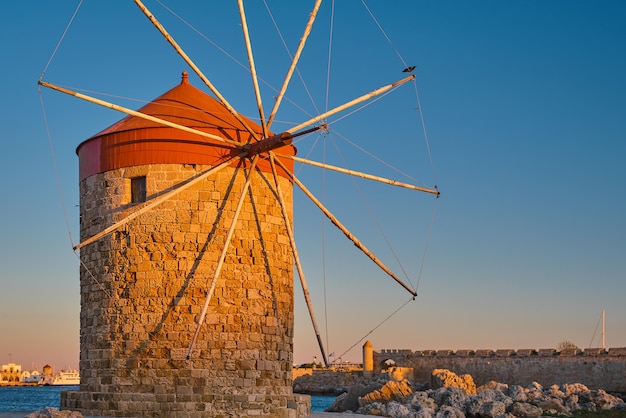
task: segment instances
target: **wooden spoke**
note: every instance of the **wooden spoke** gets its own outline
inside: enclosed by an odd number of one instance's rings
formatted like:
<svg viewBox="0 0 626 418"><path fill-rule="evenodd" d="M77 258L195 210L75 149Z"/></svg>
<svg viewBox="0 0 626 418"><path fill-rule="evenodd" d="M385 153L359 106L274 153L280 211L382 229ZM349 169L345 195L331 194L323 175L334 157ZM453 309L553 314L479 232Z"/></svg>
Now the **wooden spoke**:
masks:
<svg viewBox="0 0 626 418"><path fill-rule="evenodd" d="M83 100L131 115L155 122L164 125L211 139L239 147L242 147L241 143L195 129L146 114L139 112L102 100L86 95L46 82L42 81L38 81L39 85L64 93Z"/></svg>
<svg viewBox="0 0 626 418"><path fill-rule="evenodd" d="M337 228L339 228L348 239L386 273L410 293L414 296L417 296L417 293L399 278L361 242L312 194L297 177L287 169L281 161L277 158L275 160L285 171L307 196L325 215Z"/></svg>
<svg viewBox="0 0 626 418"><path fill-rule="evenodd" d="M188 350L187 359L191 358L193 347L205 318L207 310L221 272L227 252L230 246L230 242L232 238L247 192L249 188L253 172L259 157L256 155L252 158L250 168L247 174L246 181L243 188L234 214L233 219L228 231L223 248L221 253L209 288L207 294L194 335L191 342ZM238 174L235 171L235 176Z"/></svg>
<svg viewBox="0 0 626 418"><path fill-rule="evenodd" d="M164 202L180 192L203 180L210 175L215 173L228 166L231 162L233 158L239 158L237 157L233 157L219 165L211 168L195 178L178 186L174 189L153 199L150 203L142 207L126 217L107 228L78 244L74 248L75 251L109 234L147 211Z"/></svg>
<svg viewBox="0 0 626 418"><path fill-rule="evenodd" d="M328 111L287 130L287 132L292 132L297 131L311 125L328 117L375 97L395 87L403 84L414 79L415 75L411 75L394 83L389 84L371 92L361 96L353 100Z"/></svg>
<svg viewBox="0 0 626 418"><path fill-rule="evenodd" d="M439 196L440 192L436 189L430 189L414 185L393 180L369 174L339 167L294 156L275 153L282 158L289 158L295 161L306 164L346 174L395 186L432 194Z"/></svg>
<svg viewBox="0 0 626 418"><path fill-rule="evenodd" d="M244 36L248 58L257 104L263 132L263 136L265 139L268 135L268 129L265 118L263 108L255 65L248 29L243 2L243 0L238 0L239 11L242 24L242 28Z"/></svg>
<svg viewBox="0 0 626 418"><path fill-rule="evenodd" d="M193 70L224 106L258 142L259 139L258 134L251 128L239 114L221 94L178 44L147 8L140 0L134 0L135 3L146 16L165 38L168 42Z"/></svg>
<svg viewBox="0 0 626 418"><path fill-rule="evenodd" d="M283 197L282 191L277 181L278 177L276 169L275 156L270 152L270 162L275 182L276 189L285 223L286 228L293 254L300 281L303 291L304 297L308 310L324 363L327 368L330 365L326 354L315 317L310 295L302 266L297 249L295 238L291 226L292 224L289 218L287 207Z"/></svg>
<svg viewBox="0 0 626 418"><path fill-rule="evenodd" d="M267 124L269 129L274 119L275 115L278 110L297 64L305 45L307 39L311 31L311 29L316 17L322 0L317 0L310 15L303 34L301 38L295 54L294 55L289 69L286 75L272 110Z"/></svg>

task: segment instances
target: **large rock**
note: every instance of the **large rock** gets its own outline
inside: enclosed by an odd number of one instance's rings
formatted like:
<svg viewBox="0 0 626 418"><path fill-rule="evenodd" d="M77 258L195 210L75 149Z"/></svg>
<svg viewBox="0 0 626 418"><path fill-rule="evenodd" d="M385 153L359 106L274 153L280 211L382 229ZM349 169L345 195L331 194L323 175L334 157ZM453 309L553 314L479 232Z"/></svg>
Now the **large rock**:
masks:
<svg viewBox="0 0 626 418"><path fill-rule="evenodd" d="M504 403L507 408L513 403L512 399L500 390L496 389L485 389L478 392L475 396L486 401L496 401Z"/></svg>
<svg viewBox="0 0 626 418"><path fill-rule="evenodd" d="M584 392L588 392L590 391L588 387L580 383L576 383L574 384L564 384L560 386L560 390L566 395L564 396L569 396L573 394Z"/></svg>
<svg viewBox="0 0 626 418"><path fill-rule="evenodd" d="M466 405L465 411L467 416L471 417L488 418L493 418L501 416L506 413L506 407L505 402L489 400L476 396L472 396Z"/></svg>
<svg viewBox="0 0 626 418"><path fill-rule="evenodd" d="M359 406L363 406L375 402L388 403L394 401L402 403L414 392L409 381L407 380L403 380L398 382L394 381L390 381L386 383L379 389L366 394L358 399Z"/></svg>
<svg viewBox="0 0 626 418"><path fill-rule="evenodd" d="M542 402L538 405L544 412L552 414L557 414L570 415L568 409L564 405L562 399L558 398L553 398Z"/></svg>
<svg viewBox="0 0 626 418"><path fill-rule="evenodd" d="M466 418L466 416L462 410L460 409L449 406L443 406L436 412L434 418Z"/></svg>
<svg viewBox="0 0 626 418"><path fill-rule="evenodd" d="M314 395L338 395L347 391L348 387L360 382L363 384L364 380L359 373L337 371L313 370L313 373L301 375L294 379L292 385L293 392Z"/></svg>
<svg viewBox="0 0 626 418"><path fill-rule="evenodd" d="M435 401L437 406L441 407L448 406L459 409L463 409L465 405L469 398L464 389L459 388L451 386L452 387L445 387L439 388L431 392L429 396Z"/></svg>
<svg viewBox="0 0 626 418"><path fill-rule="evenodd" d="M46 407L46 408L39 410L33 412L25 416L25 418L83 418L83 414L77 411L66 411L68 410L61 411L56 408L50 407Z"/></svg>
<svg viewBox="0 0 626 418"><path fill-rule="evenodd" d="M502 391L503 393L507 393L508 391L509 386L506 384L500 383L492 380L483 385L479 386L476 390L478 392L489 389Z"/></svg>
<svg viewBox="0 0 626 418"><path fill-rule="evenodd" d="M349 387L347 392L343 395L340 395L335 401L331 407L326 410L328 412L336 412L355 411L360 408L359 398L372 392L379 390L387 381L377 380L366 385L362 383L357 383Z"/></svg>
<svg viewBox="0 0 626 418"><path fill-rule="evenodd" d="M534 418L538 417L542 415L543 411L540 407L528 403L520 402L514 402L510 408L510 413L517 417L522 418Z"/></svg>
<svg viewBox="0 0 626 418"><path fill-rule="evenodd" d="M621 399L602 390L589 390L586 386L579 384L554 385L544 388L538 383L534 382L526 388L516 385L509 386L496 382L490 382L482 386L473 395L466 392L472 390L474 380L467 376L458 376L448 370L436 370L433 380L441 386L434 389L427 389L417 384L406 381L396 382L382 379L369 382L367 386L361 384L352 386L348 393L340 396L335 403L335 408L328 411L336 412L355 411L360 414L408 418L536 418L544 414L570 416L576 411L597 411L610 409L618 411L626 411L626 403Z"/></svg>
<svg viewBox="0 0 626 418"><path fill-rule="evenodd" d="M442 387L457 387L463 389L469 395L476 394L476 386L471 375L465 374L460 376L446 369L436 369L432 371L430 385L431 389L436 389Z"/></svg>
<svg viewBox="0 0 626 418"><path fill-rule="evenodd" d="M622 399L607 393L606 391L600 389L596 391L592 391L592 394L590 398L593 403L595 403L598 409L606 410L610 410L615 406L623 402Z"/></svg>
<svg viewBox="0 0 626 418"><path fill-rule="evenodd" d="M526 389L519 385L511 385L508 389L508 396L515 402L526 402L528 398Z"/></svg>
<svg viewBox="0 0 626 418"><path fill-rule="evenodd" d="M361 407L356 410L357 414L367 415L384 416L386 415L386 405L378 402L375 402Z"/></svg>
<svg viewBox="0 0 626 418"><path fill-rule="evenodd" d="M414 368L400 367L391 367L387 370L387 374L390 380L397 381L401 381L406 379L409 380L413 380L414 376Z"/></svg>
<svg viewBox="0 0 626 418"><path fill-rule="evenodd" d="M436 401L431 396L430 398L428 393L424 391L418 391L420 392L415 392L407 399L406 403L410 405L413 410L420 411L426 410L433 411L438 408Z"/></svg>
<svg viewBox="0 0 626 418"><path fill-rule="evenodd" d="M395 418L405 418L409 417L413 415L411 408L399 402L392 401L386 405L386 411L385 416Z"/></svg>

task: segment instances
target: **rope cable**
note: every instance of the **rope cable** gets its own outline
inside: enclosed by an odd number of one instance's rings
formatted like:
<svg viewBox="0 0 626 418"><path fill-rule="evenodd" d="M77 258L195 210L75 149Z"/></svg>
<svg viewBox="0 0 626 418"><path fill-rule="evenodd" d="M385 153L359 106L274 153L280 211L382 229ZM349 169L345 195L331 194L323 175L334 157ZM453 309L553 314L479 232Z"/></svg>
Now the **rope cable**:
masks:
<svg viewBox="0 0 626 418"><path fill-rule="evenodd" d="M58 50L65 37L79 10L84 0L80 0L75 10L68 23L51 55L40 76L39 80L42 80L47 70Z"/></svg>
<svg viewBox="0 0 626 418"><path fill-rule="evenodd" d="M74 243L69 218L58 167L48 121L43 95L41 89L40 85L38 89L44 124L48 141L51 158L59 195L61 202L62 209L71 248L74 249ZM73 250L74 255L76 256L79 262L93 280L106 294L110 298L111 294L104 284L100 282L89 268L81 259L76 250Z"/></svg>
<svg viewBox="0 0 626 418"><path fill-rule="evenodd" d="M85 270L92 279L110 299L112 296L108 289L105 287L103 283L101 283L93 273L89 267L83 262L78 253L78 250L73 250L74 255L76 256L79 261L80 264Z"/></svg>
<svg viewBox="0 0 626 418"><path fill-rule="evenodd" d="M341 116L326 125L331 125L336 123L352 115L373 104L380 100L390 93L401 86L396 86L389 90L365 102L360 106L355 108L349 112Z"/></svg>
<svg viewBox="0 0 626 418"><path fill-rule="evenodd" d="M415 92L416 97L417 107L419 114L422 130L424 136L425 144L429 161L430 166L433 179L435 185L438 184L436 176L433 162L430 147L429 141L422 109L421 103L417 86L415 78L413 81Z"/></svg>
<svg viewBox="0 0 626 418"><path fill-rule="evenodd" d="M434 166L432 159L428 137L427 133L421 104L418 90L416 80L413 79L418 111L419 111L423 134L425 139L427 152L432 173L434 183L437 184ZM401 62L404 68L409 68L406 62L387 34L366 3L365 0L360 0L366 10L381 32Z"/></svg>
<svg viewBox="0 0 626 418"><path fill-rule="evenodd" d="M322 239L323 267L323 282L324 312L326 341L326 346L330 352L328 316L327 289L327 273L325 257L325 236L324 232L326 222L323 213L321 217ZM331 67L332 48L334 20L334 7L335 3L334 0L331 3L331 11L329 31L328 51L327 62L326 88L325 93L325 112L328 111L329 105L329 94ZM326 149L328 136L325 131L323 138L323 162L326 162L327 151ZM325 193L325 178L326 170L322 170L322 193ZM325 203L324 196L321 201Z"/></svg>
<svg viewBox="0 0 626 418"><path fill-rule="evenodd" d="M597 331L602 319L602 317L601 315L596 324L596 326L590 342L588 348L591 348L596 335Z"/></svg>
<svg viewBox="0 0 626 418"><path fill-rule="evenodd" d="M408 66L397 49L393 44L391 40L382 27L365 2L365 0L361 0L362 3L365 8L383 35L402 63L404 67L402 68L407 68Z"/></svg>
<svg viewBox="0 0 626 418"><path fill-rule="evenodd" d="M435 185L438 183L435 171L427 132L416 80L414 78L413 83L421 127L423 134L432 177ZM397 56L405 69L409 68L406 62L387 34L366 3L365 0L361 0L361 2ZM435 200L428 230L423 254L418 275L417 282L415 286L415 291L419 286L423 270L425 258L428 247L434 221L434 217L436 212L436 204L437 200Z"/></svg>
<svg viewBox="0 0 626 418"><path fill-rule="evenodd" d="M417 105L417 109L419 112L421 125L426 144L427 152L434 183L437 184L436 176L427 133L420 99L416 81L417 80L413 79ZM401 62L404 68L410 68L387 34L366 3L365 0L361 0L361 2L368 13L387 41L389 45L393 50Z"/></svg>
<svg viewBox="0 0 626 418"><path fill-rule="evenodd" d="M41 89L39 87L40 100L52 159L70 242L74 246L56 160L54 152ZM331 64L335 4L333 0L329 38L325 105L327 110L329 103ZM228 57L243 68L250 72L248 67L244 65L218 45L200 32L166 6L159 0L157 2ZM324 303L326 327L326 339L328 348L328 328L326 276L326 257L324 241L325 233L323 220L322 223L322 257L324 292ZM434 168L417 86L414 79L415 93L429 160L433 176L435 178ZM390 319L416 297L411 297L342 354L334 358L339 358L347 353ZM83 2L80 0L78 5L46 65L41 73L40 80L42 79L56 54ZM406 63L364 1L361 2L405 67ZM354 178L355 185L394 256L399 263L398 259L365 197ZM415 289L419 286L425 257L436 211L436 203L434 204L427 239ZM358 146L337 132L334 133L354 146L387 166L409 178L411 177ZM393 89L374 100L333 121L334 124L361 110L390 93ZM76 251L73 251L81 264L95 281L110 298L111 296L109 292L82 261ZM265 0L264 1L265 6L287 52L291 56L283 36ZM299 70L295 69L315 110L319 114L314 100ZM325 194L325 175L322 173L322 201ZM309 113L287 98L286 99L304 113ZM258 78L265 84L274 90L278 91L263 79ZM324 156L326 156L326 143L324 139ZM147 101L129 98L124 99L146 102ZM322 136L318 136L314 144L318 142ZM108 95L112 97L124 98L122 96ZM401 265L405 278L407 274ZM337 148L337 144L333 140L333 145ZM342 154L337 149L340 155L345 162ZM313 150L313 146L309 152Z"/></svg>
<svg viewBox="0 0 626 418"><path fill-rule="evenodd" d="M346 142L353 146L359 150L383 165L401 175L418 183L423 184L423 183L413 177L387 162L368 151L366 149L355 143L339 132L333 129L333 133L341 138ZM294 141L294 143L298 144L298 141Z"/></svg>
<svg viewBox="0 0 626 418"><path fill-rule="evenodd" d="M409 282L413 290L415 290L406 270L404 267L392 245L379 220L372 208L365 194L359 185L355 176L350 176L353 183L370 215L387 246L400 268L404 276ZM332 141L338 154L342 160L345 166L347 166L347 162L343 154L334 141Z"/></svg>
<svg viewBox="0 0 626 418"><path fill-rule="evenodd" d="M327 296L327 278L326 253L325 228L326 222L324 214L320 210L321 230L321 240L322 262L323 293L324 307L324 318L325 326L326 346L329 351L330 350L329 341L328 311ZM326 192L325 183L325 174L326 170L322 170L321 200L325 205L325 196ZM324 161L325 161L327 152L326 150L327 140L322 140ZM323 138L327 138L325 134Z"/></svg>
<svg viewBox="0 0 626 418"><path fill-rule="evenodd" d="M179 15L166 5L160 0L156 0L161 6L202 38L235 63L249 73L250 69L244 64L214 41L204 34L181 16ZM307 111L295 102L286 96L284 96L284 100L286 100L296 108L308 116L312 117L311 113ZM257 75L258 80L273 91L273 92L278 93L279 89L270 84L270 83Z"/></svg>
<svg viewBox="0 0 626 418"><path fill-rule="evenodd" d="M266 1L267 0L263 0L263 2L269 15L272 22L283 45L287 53L291 60L293 60L293 56L290 51L282 34ZM317 114L320 114L316 104L310 91L302 75L297 66L296 65L295 71L298 75L303 87L311 102Z"/></svg>
<svg viewBox="0 0 626 418"><path fill-rule="evenodd" d="M331 3L331 12L329 30L328 54L327 59L327 70L325 100L325 111L328 111L329 107L329 96L331 69L332 48L333 44L334 23L335 5L335 1L333 0Z"/></svg>
<svg viewBox="0 0 626 418"><path fill-rule="evenodd" d="M50 131L42 93L40 85L38 88L44 123L48 141L53 167L55 173L55 177L58 191L60 198L65 222L71 246L74 247L73 239L66 206L59 174L58 166L55 155Z"/></svg>
<svg viewBox="0 0 626 418"><path fill-rule="evenodd" d="M358 344L370 335L377 329L390 319L410 302L417 298L413 296L405 302L389 315L375 327L365 334L362 338L357 341L340 355L336 358L341 358L350 351Z"/></svg>
<svg viewBox="0 0 626 418"><path fill-rule="evenodd" d="M417 293L421 280L422 274L428 249L434 222L438 199L436 198L434 202L431 217L426 236L425 244L424 245L424 249L421 260L416 283L414 289Z"/></svg>

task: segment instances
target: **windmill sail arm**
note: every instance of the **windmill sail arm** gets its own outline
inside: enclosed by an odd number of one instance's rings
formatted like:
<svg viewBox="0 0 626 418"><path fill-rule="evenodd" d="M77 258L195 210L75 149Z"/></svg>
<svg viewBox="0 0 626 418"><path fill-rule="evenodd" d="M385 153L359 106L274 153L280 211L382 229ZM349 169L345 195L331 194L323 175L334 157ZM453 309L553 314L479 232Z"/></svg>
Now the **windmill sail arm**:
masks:
<svg viewBox="0 0 626 418"><path fill-rule="evenodd" d="M126 217L89 238L81 242L74 247L75 251L113 232L142 214L169 199L178 193L186 189L203 180L210 175L226 167L231 163L232 159L238 157L233 157L217 166L212 167L197 177L154 199L148 204L135 211Z"/></svg>
<svg viewBox="0 0 626 418"><path fill-rule="evenodd" d="M440 194L437 188L431 189L418 186L382 177L353 170L343 168L319 162L290 155L277 154L282 158L289 158L297 162L298 162L346 174L391 185L404 188L425 192L439 196Z"/></svg>
<svg viewBox="0 0 626 418"><path fill-rule="evenodd" d="M291 178L306 195L343 234L360 250L369 258L382 270L399 284L406 290L414 296L418 296L416 292L399 278L380 260L355 236L310 192L302 182L289 171L279 159L274 160L288 173Z"/></svg>
<svg viewBox="0 0 626 418"><path fill-rule="evenodd" d="M396 82L384 86L369 93L365 94L342 105L336 107L313 118L287 130L287 132L294 132L304 128L335 114L361 103L371 99L383 93L414 79L415 79L415 75L411 75Z"/></svg>
<svg viewBox="0 0 626 418"><path fill-rule="evenodd" d="M305 301L306 302L313 328L317 338L318 343L324 363L326 367L330 366L321 338L316 319L314 313L310 295L301 262L298 252L290 218L288 213L287 206L284 200L283 194L277 180L279 178L276 168L275 156L270 152L270 164L275 182L276 192L280 205L290 243L294 258L296 267L302 288Z"/></svg>
<svg viewBox="0 0 626 418"><path fill-rule="evenodd" d="M86 101L124 113L177 129L204 137L210 139L240 147L242 143L240 143L195 129L146 114L99 99L61 87L51 83L40 80L39 85L61 92Z"/></svg>
<svg viewBox="0 0 626 418"><path fill-rule="evenodd" d="M205 318L208 307L211 300L225 260L239 216L250 185L252 174L258 160L258 156L256 156L252 159L252 163L246 177L246 181L240 195L235 212L233 216L231 224L227 233L225 241L206 297L193 337L188 348L187 359L190 359L192 354L194 345ZM235 171L235 176L238 174Z"/></svg>
<svg viewBox="0 0 626 418"><path fill-rule="evenodd" d="M195 63L191 59L174 39L166 30L144 4L139 0L134 0L135 3L158 31L163 35L166 40L193 70L198 76L213 93L222 104L242 125L256 140L259 140L258 134L249 126L241 116L222 95L217 89L209 80Z"/></svg>
<svg viewBox="0 0 626 418"><path fill-rule="evenodd" d="M245 42L253 85L258 109L263 132L263 137L268 137L268 129L264 114L258 79L256 69L248 28L243 1L244 0L238 0L238 4L243 33Z"/></svg>
<svg viewBox="0 0 626 418"><path fill-rule="evenodd" d="M303 34L301 38L295 54L294 55L289 69L287 73L270 114L268 122L268 128L272 123L284 96L303 49L310 33L318 12L322 0L317 0L313 8Z"/></svg>

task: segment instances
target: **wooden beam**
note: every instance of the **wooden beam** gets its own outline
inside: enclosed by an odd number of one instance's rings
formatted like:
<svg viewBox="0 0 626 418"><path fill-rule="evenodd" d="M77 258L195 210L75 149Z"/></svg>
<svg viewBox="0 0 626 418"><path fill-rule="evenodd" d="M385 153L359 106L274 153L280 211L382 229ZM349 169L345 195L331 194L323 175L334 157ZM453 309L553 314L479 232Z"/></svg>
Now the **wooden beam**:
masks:
<svg viewBox="0 0 626 418"><path fill-rule="evenodd" d="M203 180L210 175L217 172L231 164L232 159L237 157L232 157L218 166L212 167L200 175L168 192L153 199L146 205L135 211L126 217L110 226L98 233L76 245L73 250L79 249L111 233L132 220L149 210L162 203L184 190Z"/></svg>
<svg viewBox="0 0 626 418"><path fill-rule="evenodd" d="M196 65L160 23L143 3L139 0L134 0L135 3L144 14L164 37L166 40L193 70L224 106L242 125L256 140L260 140L258 134L253 130L249 126L239 114L221 94Z"/></svg>
<svg viewBox="0 0 626 418"><path fill-rule="evenodd" d="M306 164L342 173L347 174L366 179L376 181L394 186L425 192L439 196L440 192L436 189L430 189L394 180L361 172L343 168L315 161L294 156L276 153L276 155L282 158L289 158L295 161Z"/></svg>
<svg viewBox="0 0 626 418"><path fill-rule="evenodd" d="M377 96L391 89L414 79L415 75L411 75L394 83L389 84L355 99L342 105L336 107L309 120L287 130L287 132L292 132L297 131L311 125L328 117Z"/></svg>
<svg viewBox="0 0 626 418"><path fill-rule="evenodd" d="M157 123L201 136L210 139L240 147L244 144L195 129L146 114L139 112L102 100L86 95L46 82L40 80L39 85L61 92L86 101L105 107L125 113L129 115L152 121Z"/></svg>
<svg viewBox="0 0 626 418"><path fill-rule="evenodd" d="M253 172L259 157L255 155L252 160L250 168L247 174L246 181L243 188L230 226L227 234L223 248L221 253L209 288L207 294L194 335L191 342L188 350L187 359L190 359L194 345L207 312L208 306L211 300L224 263L225 258L241 211L247 192L249 188Z"/></svg>
<svg viewBox="0 0 626 418"><path fill-rule="evenodd" d="M300 57L312 28L312 26L316 18L322 0L317 0L310 15L305 29L291 63L275 102L268 121L268 130L271 125L277 112L289 84L292 76Z"/></svg>
<svg viewBox="0 0 626 418"><path fill-rule="evenodd" d="M243 2L243 0L238 0L238 4L241 22L242 22L242 27L249 63L257 105L262 126L263 135L264 139L268 137L268 129L264 114L262 102L256 69L248 29Z"/></svg>
<svg viewBox="0 0 626 418"><path fill-rule="evenodd" d="M310 192L298 178L293 175L283 163L277 157L275 160L291 178L309 198L326 216L348 239L380 268L411 294L417 297L417 293L399 278L360 241Z"/></svg>
<svg viewBox="0 0 626 418"><path fill-rule="evenodd" d="M275 182L275 185L285 224L291 247L294 257L295 263L303 292L304 297L312 324L318 343L325 366L326 367L330 366L324 347L314 313L310 295L297 248L294 234L291 226L292 222L289 216L282 192L282 191L278 183L278 176L276 168L275 157L273 153L270 153L270 163Z"/></svg>

